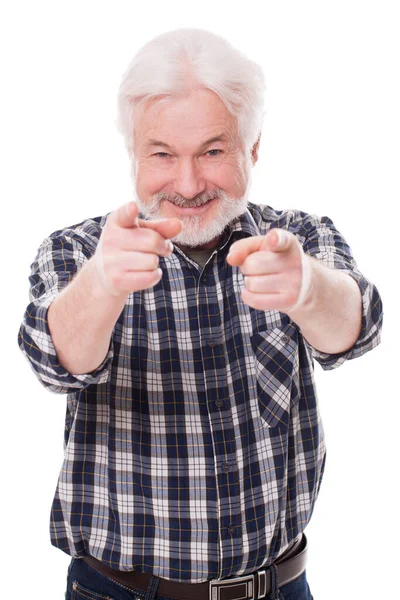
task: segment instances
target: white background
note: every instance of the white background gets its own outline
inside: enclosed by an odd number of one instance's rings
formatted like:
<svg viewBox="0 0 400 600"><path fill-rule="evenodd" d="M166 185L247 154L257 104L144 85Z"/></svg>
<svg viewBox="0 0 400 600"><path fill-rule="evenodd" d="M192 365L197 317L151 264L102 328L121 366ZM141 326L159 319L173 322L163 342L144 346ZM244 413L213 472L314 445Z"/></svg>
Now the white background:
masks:
<svg viewBox="0 0 400 600"><path fill-rule="evenodd" d="M331 218L350 244L362 273L376 284L384 301L385 317L383 343L376 350L333 371L325 372L316 364L316 376L328 447L327 467L319 499L307 532L310 544L308 577L315 600L398 598L398 495L399 383L397 303L400 141L399 44L400 21L397 2L363 0L254 2L133 2L42 2L30 2L9 2L0 15L1 99L0 124L2 301L1 537L3 584L12 583L12 597L39 600L62 600L69 557L50 545L48 532L50 508L63 455L64 396L53 394L40 385L17 346L17 334L28 299L29 267L42 240L53 231L109 211L132 199L129 166L122 139L115 130L116 95L121 76L135 52L149 39L162 32L184 26L206 28L225 37L263 67L266 78L266 111L259 161L255 169L251 201L279 208L297 208Z"/></svg>

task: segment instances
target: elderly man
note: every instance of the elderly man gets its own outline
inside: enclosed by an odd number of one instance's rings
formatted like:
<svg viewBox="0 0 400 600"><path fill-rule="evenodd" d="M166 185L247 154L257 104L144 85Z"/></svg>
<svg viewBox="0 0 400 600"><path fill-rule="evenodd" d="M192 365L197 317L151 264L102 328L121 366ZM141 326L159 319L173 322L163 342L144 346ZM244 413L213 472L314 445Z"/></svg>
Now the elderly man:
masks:
<svg viewBox="0 0 400 600"><path fill-rule="evenodd" d="M41 382L53 392L68 394L65 435L65 456L52 508L51 525L52 543L72 556L67 585L67 599L145 599L236 600L255 598L304 600L312 598L305 574L307 542L303 532L310 519L320 487L325 461L325 447L313 376L313 359L329 370L376 347L380 338L382 307L377 289L360 274L348 245L329 218L249 202L251 169L257 161L263 113L263 76L260 68L219 37L199 29L173 31L157 37L138 52L125 74L119 91L119 122L131 160L136 200L106 215L52 233L41 246L31 269L31 300L19 333L19 343Z"/></svg>

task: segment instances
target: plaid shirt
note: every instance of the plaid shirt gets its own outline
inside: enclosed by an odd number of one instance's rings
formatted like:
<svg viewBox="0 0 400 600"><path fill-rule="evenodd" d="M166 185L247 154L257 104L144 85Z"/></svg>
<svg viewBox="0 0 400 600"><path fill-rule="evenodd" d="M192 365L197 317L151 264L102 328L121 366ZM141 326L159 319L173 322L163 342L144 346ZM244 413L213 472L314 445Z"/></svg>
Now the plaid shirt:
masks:
<svg viewBox="0 0 400 600"><path fill-rule="evenodd" d="M348 245L329 219L294 210L279 211L249 203L247 212L233 222L203 269L176 247L171 256L159 259L163 277L155 287L130 294L114 328L106 360L91 374L72 375L59 364L47 321L48 306L93 254L107 216L98 217L53 233L43 242L32 265L30 300L19 333L19 344L40 381L52 392L68 394L65 433L65 455L51 512L51 543L73 556L92 555L115 569L145 571L167 579L192 583L243 575L270 564L308 524L320 487L325 461L325 445L313 375L313 358L325 369L331 369L374 348L379 343L383 308L377 289L360 274ZM363 302L362 331L355 345L347 352L333 355L317 351L308 343L295 323L284 312L255 310L242 302L243 277L238 268L228 265L226 258L231 242L243 237L266 234L271 227L284 228L295 234L306 252L328 266L348 272L360 286Z"/></svg>

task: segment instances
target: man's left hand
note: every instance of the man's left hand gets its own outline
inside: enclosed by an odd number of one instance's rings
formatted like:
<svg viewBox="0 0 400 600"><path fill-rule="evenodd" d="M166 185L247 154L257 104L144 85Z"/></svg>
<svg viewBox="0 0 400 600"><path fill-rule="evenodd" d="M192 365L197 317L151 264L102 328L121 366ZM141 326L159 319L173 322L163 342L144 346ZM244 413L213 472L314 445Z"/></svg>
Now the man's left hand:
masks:
<svg viewBox="0 0 400 600"><path fill-rule="evenodd" d="M256 236L243 239L233 243L226 261L232 266L238 266L244 276L245 288L242 293L243 302L256 309L263 310L278 310L284 312L290 312L304 305L310 297L312 286L312 259L304 253L302 247L294 235L286 230L273 228L264 236Z"/></svg>

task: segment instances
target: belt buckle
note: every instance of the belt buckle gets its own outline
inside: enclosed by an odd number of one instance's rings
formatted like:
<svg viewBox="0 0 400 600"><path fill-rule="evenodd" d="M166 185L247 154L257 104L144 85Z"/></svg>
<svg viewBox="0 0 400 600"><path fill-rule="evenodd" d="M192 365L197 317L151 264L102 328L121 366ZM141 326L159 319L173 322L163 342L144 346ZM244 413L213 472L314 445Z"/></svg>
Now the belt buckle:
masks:
<svg viewBox="0 0 400 600"><path fill-rule="evenodd" d="M221 588L232 587L237 587L237 596L228 595L231 600L255 600L254 593L254 574L246 575L246 576L223 580L210 580L209 585L209 600L225 600L221 595Z"/></svg>

